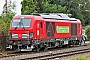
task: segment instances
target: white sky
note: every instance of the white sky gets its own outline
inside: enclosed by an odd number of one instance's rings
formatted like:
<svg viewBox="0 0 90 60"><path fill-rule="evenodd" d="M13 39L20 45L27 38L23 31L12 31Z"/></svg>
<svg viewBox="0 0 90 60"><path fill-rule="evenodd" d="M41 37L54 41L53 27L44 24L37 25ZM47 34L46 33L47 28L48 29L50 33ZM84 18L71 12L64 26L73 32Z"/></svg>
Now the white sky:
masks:
<svg viewBox="0 0 90 60"><path fill-rule="evenodd" d="M15 11L17 15L20 15L21 13L21 4L20 4L22 0L11 0L12 2L15 1L16 3L16 11ZM3 9L3 5L5 4L5 0L0 0L0 15L2 13ZM6 0L8 1L10 0Z"/></svg>

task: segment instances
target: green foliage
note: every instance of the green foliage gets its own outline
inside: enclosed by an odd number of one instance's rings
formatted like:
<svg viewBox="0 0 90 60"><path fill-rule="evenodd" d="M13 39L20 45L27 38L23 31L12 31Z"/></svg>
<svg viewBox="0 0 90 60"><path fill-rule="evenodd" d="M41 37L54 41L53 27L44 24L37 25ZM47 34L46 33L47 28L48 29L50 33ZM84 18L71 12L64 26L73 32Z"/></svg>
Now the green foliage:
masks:
<svg viewBox="0 0 90 60"><path fill-rule="evenodd" d="M4 23L2 19L0 19L0 30L2 30L6 31L7 25L5 23L5 21Z"/></svg>
<svg viewBox="0 0 90 60"><path fill-rule="evenodd" d="M36 1L30 0L24 0L21 2L22 6L22 10L21 8L22 14L23 14L36 13L37 12L36 9L37 9L36 5L37 1L35 0Z"/></svg>
<svg viewBox="0 0 90 60"><path fill-rule="evenodd" d="M68 13L72 14L72 17L76 18L81 20L83 26L86 26L90 24L90 20L89 22L90 18L89 15L90 17L90 0L23 0L21 4L22 4L22 11L21 9L22 13L22 14L37 13Z"/></svg>
<svg viewBox="0 0 90 60"><path fill-rule="evenodd" d="M10 26L10 23L12 19L15 14L15 12L13 12L15 8L15 2L11 2L11 0L8 2L7 9L7 13L4 12L0 17L0 31L2 31L3 30L5 34L6 32L6 35L8 35ZM5 10L6 10L6 9L5 8Z"/></svg>
<svg viewBox="0 0 90 60"><path fill-rule="evenodd" d="M87 36L88 40L90 40L90 25L86 26L86 32L85 32Z"/></svg>
<svg viewBox="0 0 90 60"><path fill-rule="evenodd" d="M22 11L21 9L22 13L22 14L26 14L35 13L68 13L70 11L68 10L67 10L65 6L63 7L60 5L54 4L50 4L49 1L45 0L47 1L39 0L24 0L21 2L22 6Z"/></svg>
<svg viewBox="0 0 90 60"><path fill-rule="evenodd" d="M85 25L84 22L84 17L81 13L79 9L78 8L76 12L76 9L73 14L73 18L74 17L80 20L81 20L83 27Z"/></svg>
<svg viewBox="0 0 90 60"><path fill-rule="evenodd" d="M78 57L70 59L72 60L90 60L90 57L84 56L80 56Z"/></svg>
<svg viewBox="0 0 90 60"><path fill-rule="evenodd" d="M1 14L0 21L0 30L3 30L6 34L7 35L8 35L10 26L10 23L12 19L15 14L13 13L7 13L6 16L2 15Z"/></svg>
<svg viewBox="0 0 90 60"><path fill-rule="evenodd" d="M2 56L9 56L5 53L3 53Z"/></svg>
<svg viewBox="0 0 90 60"><path fill-rule="evenodd" d="M84 27L85 26L86 26L90 24L90 20L89 22L90 19L89 15L90 17L90 0L50 0L50 4L54 4L63 6L67 6L66 7L70 12L72 15L72 17L80 19Z"/></svg>
<svg viewBox="0 0 90 60"><path fill-rule="evenodd" d="M46 13L68 13L69 11L68 9L68 12L65 6L63 7L60 5L53 4L49 4L49 2L47 1L45 2L43 2L44 10L43 12Z"/></svg>

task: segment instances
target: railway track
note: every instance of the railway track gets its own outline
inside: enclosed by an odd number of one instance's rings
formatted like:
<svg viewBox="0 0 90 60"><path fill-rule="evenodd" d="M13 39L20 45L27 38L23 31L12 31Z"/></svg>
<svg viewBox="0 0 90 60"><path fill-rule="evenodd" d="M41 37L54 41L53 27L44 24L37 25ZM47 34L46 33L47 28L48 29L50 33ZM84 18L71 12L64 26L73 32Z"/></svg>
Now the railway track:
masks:
<svg viewBox="0 0 90 60"><path fill-rule="evenodd" d="M45 51L38 52L34 52L20 53L12 54L8 54L8 56L0 58L0 60L46 60L53 59L59 57L59 58L62 57L68 56L76 54L87 53L85 52L90 52L90 45L86 45L88 46L81 46L69 48L59 49L57 51L57 49Z"/></svg>
<svg viewBox="0 0 90 60"><path fill-rule="evenodd" d="M19 59L22 60L47 60L51 59L64 57L73 55L78 54L90 52L90 48L88 49L86 49L73 51L66 52L54 54L50 53L50 55L47 55L34 57L23 59Z"/></svg>

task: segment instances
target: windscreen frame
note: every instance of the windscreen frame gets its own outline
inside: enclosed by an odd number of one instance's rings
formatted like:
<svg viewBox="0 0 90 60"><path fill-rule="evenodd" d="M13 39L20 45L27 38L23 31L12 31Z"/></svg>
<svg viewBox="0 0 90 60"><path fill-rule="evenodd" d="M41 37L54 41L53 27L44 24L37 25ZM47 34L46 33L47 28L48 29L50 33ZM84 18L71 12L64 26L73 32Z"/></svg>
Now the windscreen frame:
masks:
<svg viewBox="0 0 90 60"><path fill-rule="evenodd" d="M32 19L31 18L24 18L22 19L22 23L23 25L20 26L19 24L21 20L20 18L16 18L12 20L12 24L11 25L12 28L16 28L17 27L17 28L23 28L24 27L24 28L30 28ZM26 22L26 19L28 19L28 21ZM13 21L15 21L15 23L13 23ZM27 24L29 24L27 25ZM17 21L17 22L16 21ZM15 24L16 23L16 24ZM14 24L14 25L13 24Z"/></svg>

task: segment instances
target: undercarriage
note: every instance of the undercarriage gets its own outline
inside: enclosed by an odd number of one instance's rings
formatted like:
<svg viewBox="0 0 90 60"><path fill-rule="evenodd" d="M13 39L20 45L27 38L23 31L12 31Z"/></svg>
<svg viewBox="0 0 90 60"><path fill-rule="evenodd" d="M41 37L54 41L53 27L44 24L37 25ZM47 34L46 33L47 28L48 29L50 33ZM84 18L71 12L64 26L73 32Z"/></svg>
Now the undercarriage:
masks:
<svg viewBox="0 0 90 60"><path fill-rule="evenodd" d="M81 39L83 40L80 40L76 39L78 40L72 39L74 40L70 39L52 39L48 40L37 40L39 41L35 40L30 41L28 40L24 41L20 40L16 41L10 41L9 39L8 43L7 41L8 47L6 47L6 49L10 49L13 50L17 49L21 51L38 51L42 49L48 50L46 49L54 47L60 47L64 45L72 46L79 45L85 45L85 40Z"/></svg>

